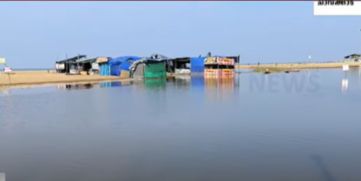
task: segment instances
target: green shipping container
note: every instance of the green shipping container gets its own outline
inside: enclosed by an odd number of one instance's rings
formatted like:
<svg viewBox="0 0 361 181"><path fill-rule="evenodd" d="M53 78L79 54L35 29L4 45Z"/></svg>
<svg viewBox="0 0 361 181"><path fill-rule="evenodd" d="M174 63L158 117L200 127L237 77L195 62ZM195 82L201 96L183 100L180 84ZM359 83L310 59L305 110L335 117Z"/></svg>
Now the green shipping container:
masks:
<svg viewBox="0 0 361 181"><path fill-rule="evenodd" d="M166 78L166 75L165 62L153 62L151 63L146 63L144 70L144 78Z"/></svg>

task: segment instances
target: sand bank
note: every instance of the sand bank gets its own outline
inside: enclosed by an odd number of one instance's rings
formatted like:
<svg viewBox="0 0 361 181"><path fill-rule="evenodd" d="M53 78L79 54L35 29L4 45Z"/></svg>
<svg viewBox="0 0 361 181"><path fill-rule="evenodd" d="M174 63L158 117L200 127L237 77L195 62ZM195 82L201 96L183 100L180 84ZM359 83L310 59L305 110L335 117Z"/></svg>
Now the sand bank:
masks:
<svg viewBox="0 0 361 181"><path fill-rule="evenodd" d="M256 65L258 64L252 65L238 65L237 64L236 69L275 69L284 71L286 70L305 69L312 69L331 68L341 68L344 64L348 64L351 67L359 67L361 64L361 63L355 62L332 62L328 63L299 63L279 64L264 64Z"/></svg>
<svg viewBox="0 0 361 181"><path fill-rule="evenodd" d="M0 74L0 86L26 85L41 84L65 83L86 82L108 81L119 80L126 80L115 76L111 76L89 75L68 75L57 73L45 71L16 71L9 74L1 73Z"/></svg>

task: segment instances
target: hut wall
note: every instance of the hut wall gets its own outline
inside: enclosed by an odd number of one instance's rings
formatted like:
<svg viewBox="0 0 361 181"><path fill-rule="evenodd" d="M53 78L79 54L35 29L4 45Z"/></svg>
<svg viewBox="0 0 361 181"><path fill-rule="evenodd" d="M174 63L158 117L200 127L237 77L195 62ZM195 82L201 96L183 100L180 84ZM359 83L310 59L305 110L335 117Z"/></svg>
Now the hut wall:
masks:
<svg viewBox="0 0 361 181"><path fill-rule="evenodd" d="M110 65L107 63L103 63L105 64L101 64L99 65L100 73L99 71L100 75L105 76L110 76L111 75L110 72Z"/></svg>
<svg viewBox="0 0 361 181"><path fill-rule="evenodd" d="M133 73L132 72L132 77L137 78L143 78L144 76L144 70L145 64L143 63L141 63L137 65Z"/></svg>
<svg viewBox="0 0 361 181"><path fill-rule="evenodd" d="M165 78L166 76L165 62L158 62L156 63L147 63L145 64L144 73L144 77L147 78Z"/></svg>
<svg viewBox="0 0 361 181"><path fill-rule="evenodd" d="M57 72L62 73L60 72L65 72L65 64L63 63L56 63L55 66Z"/></svg>
<svg viewBox="0 0 361 181"><path fill-rule="evenodd" d="M191 58L191 71L192 73L196 73L196 72L200 73L204 72L204 59L206 58L202 57L193 57L195 58Z"/></svg>
<svg viewBox="0 0 361 181"><path fill-rule="evenodd" d="M110 74L115 76L119 76L121 71L120 65L122 64L120 63L113 63L115 64L111 64L110 67Z"/></svg>

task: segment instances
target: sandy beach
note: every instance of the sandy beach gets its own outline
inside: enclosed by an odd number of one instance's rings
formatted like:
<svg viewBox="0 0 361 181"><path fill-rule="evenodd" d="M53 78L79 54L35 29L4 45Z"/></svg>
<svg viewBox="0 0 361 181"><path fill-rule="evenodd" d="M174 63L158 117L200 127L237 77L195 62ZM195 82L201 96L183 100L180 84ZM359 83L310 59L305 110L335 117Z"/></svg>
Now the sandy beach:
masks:
<svg viewBox="0 0 361 181"><path fill-rule="evenodd" d="M44 71L15 71L9 74L1 73L0 74L0 86L4 86L25 85L42 84L63 83L86 82L106 81L119 80L126 80L115 76L111 76L89 75L69 75L52 72Z"/></svg>

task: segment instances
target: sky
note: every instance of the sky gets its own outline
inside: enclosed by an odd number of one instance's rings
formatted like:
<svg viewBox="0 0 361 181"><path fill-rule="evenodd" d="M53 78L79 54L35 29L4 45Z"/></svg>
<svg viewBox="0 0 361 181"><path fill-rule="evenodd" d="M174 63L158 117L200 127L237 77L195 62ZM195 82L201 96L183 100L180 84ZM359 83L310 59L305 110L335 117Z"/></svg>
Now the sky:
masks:
<svg viewBox="0 0 361 181"><path fill-rule="evenodd" d="M313 61L331 61L340 59L346 55L353 53L361 53L361 16L313 16L313 2L0 2L0 57L5 57L9 66L16 68L54 68L54 61L81 54L85 54L89 57L105 56L114 57L127 55L148 56L154 53L159 53L170 57L206 55L209 51L214 55L240 55L240 63L255 63L292 62L307 61L310 55Z"/></svg>

